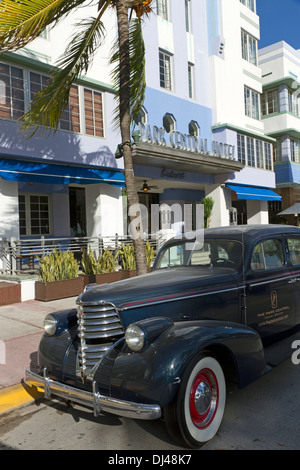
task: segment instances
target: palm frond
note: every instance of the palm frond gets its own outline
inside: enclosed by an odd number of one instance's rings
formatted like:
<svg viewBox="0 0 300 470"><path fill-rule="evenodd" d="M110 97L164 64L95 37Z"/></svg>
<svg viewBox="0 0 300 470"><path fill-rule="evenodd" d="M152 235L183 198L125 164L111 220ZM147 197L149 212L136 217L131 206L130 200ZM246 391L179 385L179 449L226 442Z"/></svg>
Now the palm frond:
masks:
<svg viewBox="0 0 300 470"><path fill-rule="evenodd" d="M31 136L40 129L43 135L57 130L61 115L68 103L71 86L74 82L81 74L86 73L91 63L95 50L99 47L104 35L104 26L100 19L103 12L100 12L96 18L91 18L81 21L76 27L77 33L73 38L61 60L59 61L57 70L53 70L53 74L49 84L46 88L37 93L31 104L31 109L22 117L22 127L23 131L29 131Z"/></svg>
<svg viewBox="0 0 300 470"><path fill-rule="evenodd" d="M144 102L145 96L146 81L145 78L145 47L142 32L142 24L140 20L137 19L132 21L130 25L130 74L130 88L131 110L131 116L132 120L136 120L139 112Z"/></svg>
<svg viewBox="0 0 300 470"><path fill-rule="evenodd" d="M86 2L86 0L0 0L0 46L1 52L21 48L40 35L43 30L49 25L53 25L63 17Z"/></svg>
<svg viewBox="0 0 300 470"><path fill-rule="evenodd" d="M144 102L145 96L146 81L145 80L145 47L142 32L142 24L140 19L137 18L130 21L129 34L130 72L130 109L131 121L135 121ZM114 86L116 93L116 99L119 105L119 93L120 61L118 43L116 42L113 47L111 58L111 64L114 64L114 68L112 71L112 77ZM115 111L115 114L113 122L116 128L119 126L119 112L117 107Z"/></svg>

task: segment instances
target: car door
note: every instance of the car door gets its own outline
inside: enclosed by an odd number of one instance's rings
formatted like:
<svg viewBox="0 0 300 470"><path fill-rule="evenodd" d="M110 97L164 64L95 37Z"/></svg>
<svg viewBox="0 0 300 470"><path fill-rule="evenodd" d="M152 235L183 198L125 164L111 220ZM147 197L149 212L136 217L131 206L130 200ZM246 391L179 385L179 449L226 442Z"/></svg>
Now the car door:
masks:
<svg viewBox="0 0 300 470"><path fill-rule="evenodd" d="M245 277L246 303L246 323L259 332L262 338L265 338L292 328L295 324L294 284L292 281L291 272L288 263L284 240L280 237L272 237L260 241L253 247L247 272Z"/></svg>

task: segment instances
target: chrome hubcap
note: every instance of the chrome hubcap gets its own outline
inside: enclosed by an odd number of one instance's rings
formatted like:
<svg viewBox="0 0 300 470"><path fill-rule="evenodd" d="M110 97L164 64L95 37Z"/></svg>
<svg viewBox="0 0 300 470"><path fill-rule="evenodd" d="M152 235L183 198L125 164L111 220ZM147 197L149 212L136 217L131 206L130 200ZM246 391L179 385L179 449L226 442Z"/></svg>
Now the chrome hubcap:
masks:
<svg viewBox="0 0 300 470"><path fill-rule="evenodd" d="M200 382L196 390L194 398L196 411L200 415L206 412L210 406L211 401L212 397L211 390L207 383L205 382Z"/></svg>
<svg viewBox="0 0 300 470"><path fill-rule="evenodd" d="M203 429L209 426L212 422L215 416L218 407L219 397L219 391L217 379L212 370L208 369L203 369L196 376L191 389L190 396L190 415L193 423L198 429Z"/></svg>

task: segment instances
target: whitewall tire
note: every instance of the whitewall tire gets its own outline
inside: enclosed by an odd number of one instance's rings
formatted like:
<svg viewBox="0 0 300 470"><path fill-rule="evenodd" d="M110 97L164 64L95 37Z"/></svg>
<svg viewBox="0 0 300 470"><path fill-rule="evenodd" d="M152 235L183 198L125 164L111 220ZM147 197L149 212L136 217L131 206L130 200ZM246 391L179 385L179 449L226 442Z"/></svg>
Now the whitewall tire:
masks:
<svg viewBox="0 0 300 470"><path fill-rule="evenodd" d="M222 368L217 360L209 355L201 355L192 362L186 370L181 382L177 396L174 402L165 408L164 413L166 423L169 433L176 441L189 447L200 447L215 436L221 424L224 412L226 399L226 383Z"/></svg>

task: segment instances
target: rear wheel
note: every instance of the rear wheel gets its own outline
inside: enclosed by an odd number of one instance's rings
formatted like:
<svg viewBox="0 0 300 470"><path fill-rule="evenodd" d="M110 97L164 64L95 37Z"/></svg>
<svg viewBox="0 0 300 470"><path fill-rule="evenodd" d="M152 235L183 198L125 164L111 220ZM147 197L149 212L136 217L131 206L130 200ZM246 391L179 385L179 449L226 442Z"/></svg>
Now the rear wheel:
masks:
<svg viewBox="0 0 300 470"><path fill-rule="evenodd" d="M175 439L179 444L194 448L200 447L206 442L213 438L219 429L224 413L226 397L226 385L223 371L218 361L214 358L208 355L201 355L189 365L183 377L176 399L164 409L164 415L168 431L173 439Z"/></svg>

